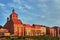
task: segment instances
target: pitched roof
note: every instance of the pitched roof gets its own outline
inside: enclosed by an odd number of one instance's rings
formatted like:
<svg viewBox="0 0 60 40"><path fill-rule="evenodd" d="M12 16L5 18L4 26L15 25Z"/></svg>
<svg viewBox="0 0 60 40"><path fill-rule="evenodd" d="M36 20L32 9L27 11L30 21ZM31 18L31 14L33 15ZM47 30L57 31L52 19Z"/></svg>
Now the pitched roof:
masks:
<svg viewBox="0 0 60 40"><path fill-rule="evenodd" d="M15 24L22 24L22 21L20 20L13 20L11 21Z"/></svg>

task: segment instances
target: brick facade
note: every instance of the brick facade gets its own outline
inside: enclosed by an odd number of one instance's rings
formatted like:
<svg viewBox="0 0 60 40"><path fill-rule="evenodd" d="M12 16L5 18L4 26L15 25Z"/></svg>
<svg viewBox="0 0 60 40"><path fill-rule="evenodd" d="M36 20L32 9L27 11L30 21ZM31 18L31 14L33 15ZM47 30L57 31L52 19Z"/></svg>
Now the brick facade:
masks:
<svg viewBox="0 0 60 40"><path fill-rule="evenodd" d="M11 35L13 34L15 36L34 36L45 35L58 36L60 37L60 28L53 28L55 27L51 28L40 25L34 24L33 25L27 24L23 24L21 20L19 18L18 20L18 15L15 11L14 9L13 9L11 14L9 18L8 18L6 23L3 28L3 29L7 29ZM7 33L5 31L5 37L6 35L6 34L10 35Z"/></svg>

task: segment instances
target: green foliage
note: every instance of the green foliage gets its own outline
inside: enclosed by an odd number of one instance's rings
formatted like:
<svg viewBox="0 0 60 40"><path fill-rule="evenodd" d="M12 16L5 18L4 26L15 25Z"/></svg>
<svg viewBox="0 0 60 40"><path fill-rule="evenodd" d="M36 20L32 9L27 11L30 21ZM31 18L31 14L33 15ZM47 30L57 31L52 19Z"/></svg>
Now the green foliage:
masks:
<svg viewBox="0 0 60 40"><path fill-rule="evenodd" d="M0 25L0 28L2 28L2 25Z"/></svg>
<svg viewBox="0 0 60 40"><path fill-rule="evenodd" d="M5 37L5 39L3 40L60 40L60 38L58 37L52 37L48 35L43 35L45 36L25 36L13 37Z"/></svg>

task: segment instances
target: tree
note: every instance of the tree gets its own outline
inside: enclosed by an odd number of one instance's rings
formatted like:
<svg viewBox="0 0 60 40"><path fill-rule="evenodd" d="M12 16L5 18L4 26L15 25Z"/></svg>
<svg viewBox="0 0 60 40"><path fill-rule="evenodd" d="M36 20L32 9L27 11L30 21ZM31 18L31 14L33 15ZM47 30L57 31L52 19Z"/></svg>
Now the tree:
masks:
<svg viewBox="0 0 60 40"><path fill-rule="evenodd" d="M0 30L2 27L2 25L0 25Z"/></svg>

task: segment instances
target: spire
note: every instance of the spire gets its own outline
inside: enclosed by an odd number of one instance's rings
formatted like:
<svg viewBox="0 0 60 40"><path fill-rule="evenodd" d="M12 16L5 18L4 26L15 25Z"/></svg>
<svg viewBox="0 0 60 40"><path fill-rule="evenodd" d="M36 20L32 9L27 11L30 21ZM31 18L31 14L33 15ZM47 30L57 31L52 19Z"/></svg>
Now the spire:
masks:
<svg viewBox="0 0 60 40"><path fill-rule="evenodd" d="M17 15L14 8L13 7L12 14L16 14Z"/></svg>
<svg viewBox="0 0 60 40"><path fill-rule="evenodd" d="M11 11L14 12L16 10L14 9Z"/></svg>
<svg viewBox="0 0 60 40"><path fill-rule="evenodd" d="M15 11L14 7L12 10L12 14L11 15L13 14L18 15Z"/></svg>
<svg viewBox="0 0 60 40"><path fill-rule="evenodd" d="M13 8L11 15L10 14L10 19L18 19L18 15Z"/></svg>

